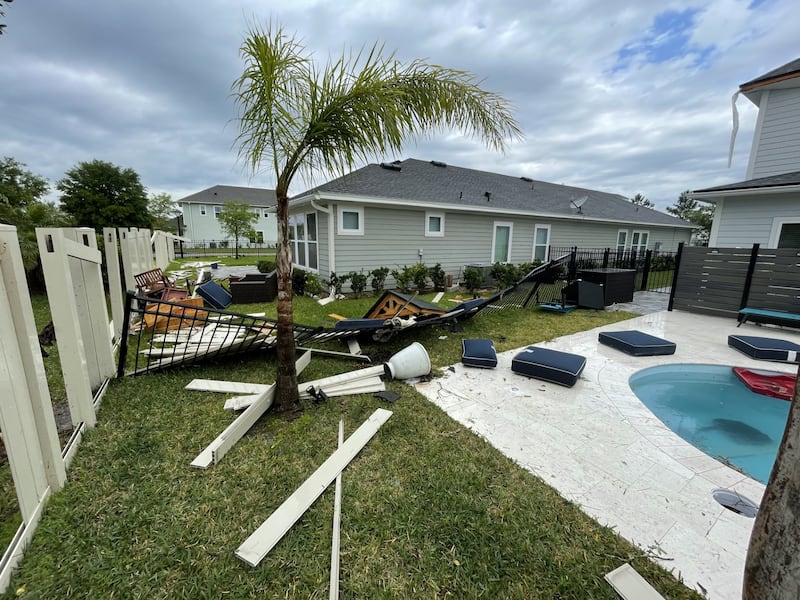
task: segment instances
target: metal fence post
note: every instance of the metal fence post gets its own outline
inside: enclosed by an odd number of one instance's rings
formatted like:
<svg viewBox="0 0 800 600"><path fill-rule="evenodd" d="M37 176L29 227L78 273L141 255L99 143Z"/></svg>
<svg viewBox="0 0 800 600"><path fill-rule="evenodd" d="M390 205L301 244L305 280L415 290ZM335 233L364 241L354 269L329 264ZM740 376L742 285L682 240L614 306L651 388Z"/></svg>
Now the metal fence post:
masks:
<svg viewBox="0 0 800 600"><path fill-rule="evenodd" d="M760 248L760 243L754 243L752 249L744 286L740 303L740 310L747 307L753 276Z"/></svg>
<svg viewBox="0 0 800 600"><path fill-rule="evenodd" d="M667 311L672 311L673 309L674 299L676 291L680 268L682 254L684 247L684 243L680 241L675 258L675 263L673 277Z"/></svg>
<svg viewBox="0 0 800 600"><path fill-rule="evenodd" d="M604 251L603 255L602 268L604 269L608 268L609 260L610 249L606 248Z"/></svg>
<svg viewBox="0 0 800 600"><path fill-rule="evenodd" d="M647 289L648 280L650 271L653 252L652 250L646 250L645 257L645 261L642 274L642 279L641 284L640 291L646 291Z"/></svg>

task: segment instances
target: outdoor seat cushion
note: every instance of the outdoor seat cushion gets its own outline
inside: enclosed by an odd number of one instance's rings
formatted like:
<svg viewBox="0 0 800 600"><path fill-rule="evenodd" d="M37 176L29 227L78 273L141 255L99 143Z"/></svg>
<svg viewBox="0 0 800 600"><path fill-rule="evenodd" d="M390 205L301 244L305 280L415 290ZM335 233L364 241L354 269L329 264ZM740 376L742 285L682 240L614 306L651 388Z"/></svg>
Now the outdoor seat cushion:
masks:
<svg viewBox="0 0 800 600"><path fill-rule="evenodd" d="M782 362L797 362L800 355L800 345L786 340L765 337L734 335L728 335L728 345L755 359Z"/></svg>
<svg viewBox="0 0 800 600"><path fill-rule="evenodd" d="M212 280L200 285L195 288L196 293L200 296L214 308L221 309L228 307L232 303L232 298L229 292L224 288Z"/></svg>
<svg viewBox="0 0 800 600"><path fill-rule="evenodd" d="M496 352L491 339L464 339L462 342L462 363L467 366L486 368L494 368L497 364Z"/></svg>
<svg viewBox="0 0 800 600"><path fill-rule="evenodd" d="M645 356L668 355L674 354L676 350L676 344L658 337L647 334L637 330L630 330L628 331L604 332L599 333L598 341L603 344L609 346L633 356Z"/></svg>
<svg viewBox="0 0 800 600"><path fill-rule="evenodd" d="M387 321L383 319L353 318L354 319L345 319L337 321L334 326L334 329L341 330L372 330L384 327L391 327L391 324L387 326Z"/></svg>
<svg viewBox="0 0 800 600"><path fill-rule="evenodd" d="M530 347L513 358L511 368L513 372L529 377L551 382L570 387L576 383L587 361L584 356L538 347Z"/></svg>

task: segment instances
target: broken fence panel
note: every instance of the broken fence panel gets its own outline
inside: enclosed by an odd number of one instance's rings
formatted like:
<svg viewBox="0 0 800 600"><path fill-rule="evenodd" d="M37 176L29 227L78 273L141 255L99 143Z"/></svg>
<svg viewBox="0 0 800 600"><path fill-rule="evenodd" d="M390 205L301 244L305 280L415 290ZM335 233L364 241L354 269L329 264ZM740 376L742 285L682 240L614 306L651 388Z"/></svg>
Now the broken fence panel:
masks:
<svg viewBox="0 0 800 600"><path fill-rule="evenodd" d="M332 530L331 565L330 582L329 600L334 600L338 598L339 594L340 549L340 530L341 514L342 492L342 474L340 471L335 481L334 511L333 515ZM344 427L342 419L340 420L338 431L338 448L342 447Z"/></svg>
<svg viewBox="0 0 800 600"><path fill-rule="evenodd" d="M379 408L288 498L279 506L261 526L242 543L236 551L236 556L253 567L257 566L260 562L288 531L292 526L355 457L372 438L393 413L385 409Z"/></svg>

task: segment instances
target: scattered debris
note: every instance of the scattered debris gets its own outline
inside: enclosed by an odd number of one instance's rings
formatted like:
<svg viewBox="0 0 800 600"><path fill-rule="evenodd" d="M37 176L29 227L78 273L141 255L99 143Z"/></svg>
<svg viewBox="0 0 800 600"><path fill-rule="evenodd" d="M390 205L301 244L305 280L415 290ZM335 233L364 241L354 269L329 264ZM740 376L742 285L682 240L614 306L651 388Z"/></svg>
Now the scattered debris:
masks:
<svg viewBox="0 0 800 600"><path fill-rule="evenodd" d="M386 390L374 393L373 396L380 399L384 400L390 403L393 403L400 398L400 394L390 390Z"/></svg>

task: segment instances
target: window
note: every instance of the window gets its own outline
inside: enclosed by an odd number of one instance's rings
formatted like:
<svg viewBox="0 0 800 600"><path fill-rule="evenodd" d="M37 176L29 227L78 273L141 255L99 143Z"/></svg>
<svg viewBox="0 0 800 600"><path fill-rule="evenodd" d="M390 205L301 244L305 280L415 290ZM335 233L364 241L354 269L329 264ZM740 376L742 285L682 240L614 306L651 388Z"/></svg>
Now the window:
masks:
<svg viewBox="0 0 800 600"><path fill-rule="evenodd" d="M510 262L512 234L513 223L507 222L494 222L494 228L492 250L492 262L497 262L506 263Z"/></svg>
<svg viewBox="0 0 800 600"><path fill-rule="evenodd" d="M316 213L308 213L306 214L291 215L289 219L290 237L293 263L311 270L318 270L318 251L317 230Z"/></svg>
<svg viewBox="0 0 800 600"><path fill-rule="evenodd" d="M618 233L617 244L616 246L617 252L621 252L625 250L627 244L628 230L619 230Z"/></svg>
<svg viewBox="0 0 800 600"><path fill-rule="evenodd" d="M425 237L444 237L444 232L445 218L444 213L434 212L425 212Z"/></svg>
<svg viewBox="0 0 800 600"><path fill-rule="evenodd" d="M207 214L207 206L205 205L199 205L199 212L201 216L206 216Z"/></svg>
<svg viewBox="0 0 800 600"><path fill-rule="evenodd" d="M341 235L364 235L364 211L362 207L353 208L349 207L345 208L341 206L338 209L338 233Z"/></svg>
<svg viewBox="0 0 800 600"><path fill-rule="evenodd" d="M220 206L216 205L215 207L214 205L214 214L215 218L219 219L219 216L222 211L222 206Z"/></svg>
<svg viewBox="0 0 800 600"><path fill-rule="evenodd" d="M647 248L648 244L649 232L645 231L633 231L631 239L631 249L640 252L644 252Z"/></svg>
<svg viewBox="0 0 800 600"><path fill-rule="evenodd" d="M781 226L777 247L780 248L800 248L800 223L783 223Z"/></svg>
<svg viewBox="0 0 800 600"><path fill-rule="evenodd" d="M550 225L541 225L537 224L534 229L533 260L538 260L544 262L548 261L549 249Z"/></svg>

